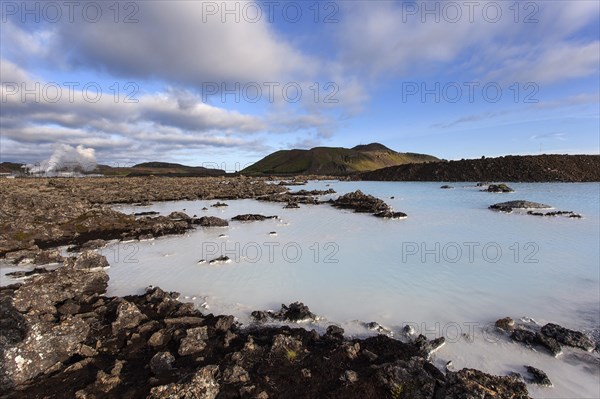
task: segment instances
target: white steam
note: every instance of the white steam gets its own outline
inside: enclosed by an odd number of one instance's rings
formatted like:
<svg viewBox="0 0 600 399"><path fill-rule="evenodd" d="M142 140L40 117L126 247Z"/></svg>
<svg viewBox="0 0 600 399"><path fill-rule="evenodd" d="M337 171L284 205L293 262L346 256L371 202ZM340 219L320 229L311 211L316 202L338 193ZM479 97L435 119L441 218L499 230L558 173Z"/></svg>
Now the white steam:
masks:
<svg viewBox="0 0 600 399"><path fill-rule="evenodd" d="M81 145L75 147L65 144L60 144L56 146L54 151L50 158L39 163L26 165L25 167L29 173L38 174L42 173L49 174L62 171L75 171L88 172L93 170L97 167L97 162L94 148L86 148Z"/></svg>

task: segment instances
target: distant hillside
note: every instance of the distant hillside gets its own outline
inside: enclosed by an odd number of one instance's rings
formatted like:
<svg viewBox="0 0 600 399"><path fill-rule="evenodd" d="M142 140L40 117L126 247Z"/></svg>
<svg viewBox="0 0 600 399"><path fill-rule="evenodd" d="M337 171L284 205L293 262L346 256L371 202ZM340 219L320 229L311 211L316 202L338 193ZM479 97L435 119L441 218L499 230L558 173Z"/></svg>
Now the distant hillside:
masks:
<svg viewBox="0 0 600 399"><path fill-rule="evenodd" d="M98 171L107 176L127 176L131 177L138 176L147 176L151 175L158 176L168 176L172 177L187 176L216 176L225 175L225 171L217 169L213 169L201 167L193 167L174 163L156 162L145 162L129 167L111 167L107 165L98 165Z"/></svg>
<svg viewBox="0 0 600 399"><path fill-rule="evenodd" d="M414 164L389 167L361 174L361 179L365 180L388 181L490 181L523 182L552 182L556 181L569 182L592 182L600 181L600 155L540 155L538 156L511 156L454 161L443 161L424 164Z"/></svg>
<svg viewBox="0 0 600 399"><path fill-rule="evenodd" d="M269 155L256 163L242 170L241 174L252 175L316 174L329 175L341 175L374 170L385 167L409 163L438 161L438 159L429 155L409 153L399 153L377 143L365 145L360 145L350 149L338 147L318 147L307 150L281 150Z"/></svg>
<svg viewBox="0 0 600 399"><path fill-rule="evenodd" d="M22 172L22 165L24 164L19 163L7 162L3 162L1 163L0 164L0 173L18 173Z"/></svg>

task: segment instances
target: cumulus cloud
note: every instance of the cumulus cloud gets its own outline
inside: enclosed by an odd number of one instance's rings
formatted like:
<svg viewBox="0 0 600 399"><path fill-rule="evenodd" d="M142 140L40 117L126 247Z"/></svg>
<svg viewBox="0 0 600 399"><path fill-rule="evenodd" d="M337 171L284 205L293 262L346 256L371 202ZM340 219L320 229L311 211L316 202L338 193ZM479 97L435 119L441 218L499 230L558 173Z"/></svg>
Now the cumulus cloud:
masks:
<svg viewBox="0 0 600 399"><path fill-rule="evenodd" d="M302 37L263 18L258 22L221 20L220 15L205 18L206 2L174 1L168 3L160 1L137 2L136 23L115 23L112 19L114 4L95 1L106 17L94 24L77 17L73 23L64 20L50 24L22 24L14 18L2 24L2 82L44 82L43 78L34 76L24 69L47 74L46 78L76 72L77 77L97 75L107 80L130 79L153 89L139 94L137 103L117 102L109 95L94 103L82 100L80 91L76 91L74 102L66 96L59 101L25 101L10 94L14 87L6 83L0 88L3 101L0 116L2 155L31 157L22 144L37 144L45 151L52 151L52 143L59 141L73 146L80 144L96 148L100 157L105 155L147 158L193 149L235 149L262 152L270 145L264 138L279 135L312 137L299 143L321 142L331 138L344 122L362 112L378 90L408 79L494 80L504 82L534 82L551 85L596 75L600 65L597 29L600 3L592 1L527 2L536 5L533 24L522 23L528 12L522 8L518 23L514 22L513 2L479 2L471 22L464 2L459 2L463 15L457 22L435 21L435 16L409 15L406 7L428 8L445 7L445 2L339 2L339 23L309 31L302 25ZM299 103L290 103L277 96L274 103L254 105L206 100L203 92L206 82L229 85L234 83L297 82L304 93ZM480 114L459 116L453 121L433 126L446 128L505 115L501 110L483 110ZM502 4L503 18L494 24L482 17L482 8L491 3ZM314 48L302 48L304 34L320 44ZM332 103L324 100L333 91L323 88L328 81L336 84ZM318 101L311 89L316 81L321 85ZM537 104L538 109L563 106L550 102ZM289 136L272 140L293 144ZM245 0L234 4L240 7L255 3ZM573 98L572 103L589 100ZM319 36L325 30L333 35ZM224 2L210 2L222 7Z"/></svg>
<svg viewBox="0 0 600 399"><path fill-rule="evenodd" d="M171 91L142 95L134 102L126 102L125 93L115 101L114 96L102 96L98 102L88 101L81 91L75 89L69 96L69 88L63 87L64 92L57 101L48 101L42 93L37 101L32 97L22 98L22 85L30 89L38 83L42 88L46 82L34 81L28 73L9 61L2 59L0 94L2 105L0 112L2 148L4 154L18 154L18 144L40 144L51 145L57 142L73 145L83 144L98 149L102 155L114 154L114 150L121 149L143 155L149 151L140 151L140 147L157 149L162 147L163 151L175 151L179 149L225 147L255 150L259 145L256 139L250 139L245 136L259 134L267 126L259 117L247 115L202 103L199 97L188 92Z"/></svg>
<svg viewBox="0 0 600 399"><path fill-rule="evenodd" d="M206 2L184 1L166 2L158 1L136 2L139 8L135 15L136 23L114 23L113 18L102 18L96 23L90 23L79 17L73 23L63 23L56 26L53 45L56 50L70 49L66 56L72 64L108 71L122 76L138 78L157 78L199 87L205 82L249 82L280 81L291 78L295 79L315 73L318 67L318 61L303 54L285 41L277 37L265 19L252 23L243 18L237 22L231 17L223 23L219 14L210 17L206 11ZM111 3L93 2L103 8L102 15L112 15ZM242 9L249 1L236 1L235 5ZM222 3L208 2L220 7ZM81 2L83 8L86 2Z"/></svg>
<svg viewBox="0 0 600 399"><path fill-rule="evenodd" d="M442 76L446 74L462 74L471 79L492 79L512 81L534 81L542 83L552 83L595 74L598 70L600 46L596 34L584 39L573 40L573 33L598 22L600 7L598 2L574 1L535 2L532 9L525 9L525 4L519 4L520 13L515 16L514 3L501 3L501 17L492 23L489 15L483 12L487 4L499 4L499 2L479 2L471 15L465 3L457 2L462 16L455 20L454 13L444 9L444 2L434 1L411 2L362 2L343 5L345 12L338 35L341 60L375 79L387 76L406 78L418 75ZM438 10L429 14L424 10Z"/></svg>

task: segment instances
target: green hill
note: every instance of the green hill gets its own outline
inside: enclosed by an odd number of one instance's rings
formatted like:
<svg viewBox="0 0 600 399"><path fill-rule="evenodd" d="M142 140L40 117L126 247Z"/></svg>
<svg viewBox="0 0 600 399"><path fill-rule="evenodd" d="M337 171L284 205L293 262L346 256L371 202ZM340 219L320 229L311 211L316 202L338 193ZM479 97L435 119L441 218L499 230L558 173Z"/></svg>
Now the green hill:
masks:
<svg viewBox="0 0 600 399"><path fill-rule="evenodd" d="M437 161L437 158L429 155L410 153L400 153L392 150L379 143L373 143L366 145L360 145L352 148L330 147L318 147L307 150L281 150L267 156L261 160L241 171L242 174L251 175L271 175L304 174L341 175L370 171L386 167L404 164Z"/></svg>
<svg viewBox="0 0 600 399"><path fill-rule="evenodd" d="M138 176L149 176L147 175L176 177L183 176L216 176L225 175L225 171L217 169L213 169L202 167L193 167L174 163L158 162L145 162L129 167L112 167L105 165L98 165L98 171L107 176L127 176L131 177Z"/></svg>

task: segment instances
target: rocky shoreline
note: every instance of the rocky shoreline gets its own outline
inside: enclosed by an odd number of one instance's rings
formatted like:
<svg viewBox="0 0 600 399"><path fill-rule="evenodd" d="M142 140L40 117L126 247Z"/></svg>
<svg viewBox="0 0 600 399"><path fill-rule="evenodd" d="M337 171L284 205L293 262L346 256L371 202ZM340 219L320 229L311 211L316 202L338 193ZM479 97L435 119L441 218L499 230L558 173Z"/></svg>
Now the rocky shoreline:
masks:
<svg viewBox="0 0 600 399"><path fill-rule="evenodd" d="M318 196L336 193L331 189L293 192L279 184L272 184L266 179L252 179L241 176L233 178L182 178L174 179L165 177L84 179L0 179L0 256L16 263L23 261L34 264L43 264L62 260L52 249L69 244L74 250L99 248L110 240L125 240L146 239L174 234L182 234L196 226L227 226L229 222L213 216L188 215L183 212L174 212L168 215L161 215L156 212L142 211L129 215L113 210L111 204L133 204L142 206L149 205L153 202L177 200L217 200L210 207L227 207L226 203L219 200L254 199L262 201L286 203L285 208L299 208L301 204L330 204L337 208L369 213L379 217L395 219L405 218L407 214L393 211L391 207L381 200L358 191L341 196L337 200L321 201ZM277 217L250 214L234 216L233 221L251 221ZM295 185L305 184L306 180L294 180Z"/></svg>
<svg viewBox="0 0 600 399"><path fill-rule="evenodd" d="M516 376L494 376L472 369L442 372L428 361L429 354L443 343L443 338L431 342L421 335L407 344L382 335L365 339L345 339L341 328L332 324L323 335L302 328L253 326L244 327L237 324L233 316L203 314L191 304L178 302L178 293L167 293L158 288L149 288L144 295L122 297L105 297L108 277L104 271L105 258L88 254L83 258L69 258L64 265L56 270L32 277L22 284L0 288L0 309L2 324L0 339L0 377L2 398L63 398L295 398L318 397L347 398L445 398L486 397L520 399L529 397L524 382ZM303 304L295 303L269 316L284 321L295 321L313 315Z"/></svg>
<svg viewBox="0 0 600 399"><path fill-rule="evenodd" d="M363 173L359 175L360 180L377 181L406 181L471 182L492 181L521 182L600 182L600 155L529 155L527 156L507 156L494 158L468 159L453 161L441 161L409 164L394 166Z"/></svg>
<svg viewBox="0 0 600 399"><path fill-rule="evenodd" d="M180 234L201 223L198 218L180 214L165 216L148 215L141 212L137 215L126 215L110 208L110 204L124 203L146 205L156 201L185 200L219 200L254 198L281 193L287 189L268 183L266 179L230 178L185 178L147 177L142 178L18 179L0 179L0 257L14 251L46 249L64 245L82 245L91 240L134 239L156 237L171 234Z"/></svg>
<svg viewBox="0 0 600 399"><path fill-rule="evenodd" d="M286 208L307 204L324 204L391 219L407 217L403 212L396 212L382 200L358 191L323 202L317 196L335 193L331 190L292 191L264 179L232 178L183 178L175 180L166 178L87 179L20 179L0 181L0 257L13 263L30 265L65 264L52 271L43 268L17 272L12 276L26 279L24 283L0 288L0 398L32 397L123 398L284 398L327 397L354 398L529 398L524 381L519 375L493 376L471 369L439 371L429 360L430 353L445 344L442 336L430 342L425 336L414 336L406 343L387 337L385 328L373 322L365 326L381 335L365 339L346 339L341 328L332 324L324 335L301 328L264 326L263 321L294 323L317 318L303 303L293 303L277 312L253 311L254 325L237 325L233 316L204 314L189 303L178 302L178 294L151 288L142 296L106 297L108 261L94 251L111 239L141 239L185 232L198 226L229 226L229 221L213 216L190 216L181 211L162 216L149 211L126 215L110 208L109 204L126 203L145 205L155 201L190 199L214 200L213 206L228 206L220 201L245 198L284 203ZM531 346L540 346L557 356L563 344L590 350L590 343L581 334L558 326L535 330L508 327L509 321L497 327L509 333L512 340ZM533 383L552 384L543 371L527 365ZM229 220L241 222L260 221L277 217L243 213ZM491 208L506 212L522 207L532 208L531 203L514 201ZM69 244L71 252L82 252L77 258L64 258L54 247ZM218 257L209 263L229 261Z"/></svg>

